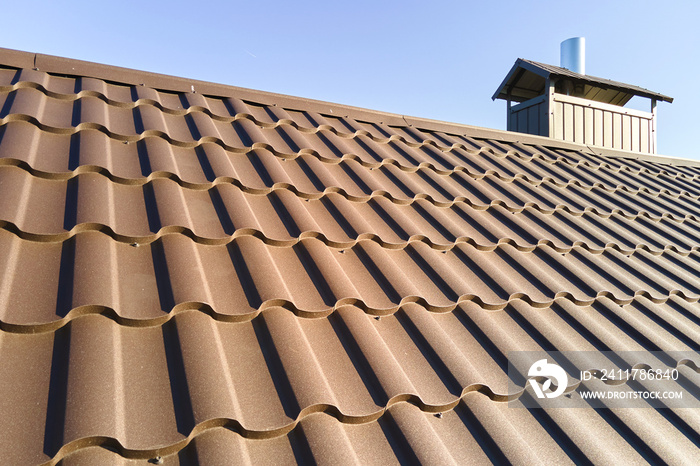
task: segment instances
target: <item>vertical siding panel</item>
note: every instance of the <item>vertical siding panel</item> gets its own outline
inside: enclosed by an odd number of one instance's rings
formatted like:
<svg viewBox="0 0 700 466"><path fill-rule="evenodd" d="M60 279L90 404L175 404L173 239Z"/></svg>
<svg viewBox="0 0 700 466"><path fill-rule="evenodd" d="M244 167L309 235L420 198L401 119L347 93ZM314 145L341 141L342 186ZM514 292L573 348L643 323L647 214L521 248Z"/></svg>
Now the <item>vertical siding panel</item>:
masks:
<svg viewBox="0 0 700 466"><path fill-rule="evenodd" d="M564 139L564 108L563 104L559 102L555 102L554 107L554 137L557 139Z"/></svg>
<svg viewBox="0 0 700 466"><path fill-rule="evenodd" d="M539 121L539 113L541 108L541 104L531 106L527 109L528 127L528 132L531 134L540 134Z"/></svg>
<svg viewBox="0 0 700 466"><path fill-rule="evenodd" d="M528 126L527 109L524 109L518 112L517 129L519 132L526 133L528 132Z"/></svg>
<svg viewBox="0 0 700 466"><path fill-rule="evenodd" d="M613 147L613 140L614 142L613 133L613 114L608 111L604 111L603 120L604 120L603 143L602 145L606 147Z"/></svg>
<svg viewBox="0 0 700 466"><path fill-rule="evenodd" d="M573 106L574 110L574 141L580 143L584 143L584 129L585 125L584 114L584 107L578 105Z"/></svg>
<svg viewBox="0 0 700 466"><path fill-rule="evenodd" d="M540 117L539 127L540 129L540 135L545 136L552 136L549 133L549 119L547 103L541 104L539 113Z"/></svg>
<svg viewBox="0 0 700 466"><path fill-rule="evenodd" d="M584 107L584 144L595 144L594 139L594 131L595 127L594 122L594 113L593 109L589 107Z"/></svg>
<svg viewBox="0 0 700 466"><path fill-rule="evenodd" d="M618 149L622 148L621 134L622 126L622 115L618 113L612 113L612 118L613 122L612 127L612 147Z"/></svg>
<svg viewBox="0 0 700 466"><path fill-rule="evenodd" d="M640 136L640 143L641 141L640 150L641 152L648 153L650 152L650 130L651 120L645 119L641 119Z"/></svg>
<svg viewBox="0 0 700 466"><path fill-rule="evenodd" d="M509 126L509 130L512 131L517 131L518 129L518 112L512 112L510 116Z"/></svg>
<svg viewBox="0 0 700 466"><path fill-rule="evenodd" d="M564 105L564 114L563 119L564 131L564 140L569 141L574 141L574 127L575 123L574 118L574 108L572 104L566 103Z"/></svg>
<svg viewBox="0 0 700 466"><path fill-rule="evenodd" d="M634 116L635 117L631 117L631 150L638 152L640 151L640 124L642 123L642 119L638 117Z"/></svg>
<svg viewBox="0 0 700 466"><path fill-rule="evenodd" d="M632 137L631 132L631 116L627 115L622 115L622 125L621 134L622 148L625 150L631 150L631 145L632 147L631 141Z"/></svg>
<svg viewBox="0 0 700 466"><path fill-rule="evenodd" d="M514 131L516 127L514 123L515 123L515 115L512 111L508 114L507 125L507 130L510 131Z"/></svg>
<svg viewBox="0 0 700 466"><path fill-rule="evenodd" d="M598 109L594 109L594 144L598 146L604 146L604 112Z"/></svg>

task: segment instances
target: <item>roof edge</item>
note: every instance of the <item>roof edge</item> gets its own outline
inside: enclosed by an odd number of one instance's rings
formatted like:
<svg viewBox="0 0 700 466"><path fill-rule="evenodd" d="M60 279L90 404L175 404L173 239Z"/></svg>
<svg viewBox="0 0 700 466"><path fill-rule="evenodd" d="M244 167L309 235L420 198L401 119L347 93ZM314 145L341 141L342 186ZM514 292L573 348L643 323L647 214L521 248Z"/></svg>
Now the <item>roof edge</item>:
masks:
<svg viewBox="0 0 700 466"><path fill-rule="evenodd" d="M348 116L349 112L361 119L370 117L373 122L379 119L382 123L394 125L406 125L401 115L367 109L318 100L281 94L169 75L49 55L0 48L0 65L18 68L31 68L53 74L80 77L89 77L122 84L141 85L164 91L179 92L193 92L220 97L234 97L257 102L266 105L294 108L303 105L303 109L340 116Z"/></svg>
<svg viewBox="0 0 700 466"><path fill-rule="evenodd" d="M583 75L555 65L551 65L521 58L518 58L492 97L492 100L500 99L507 100L507 94L504 89L510 80L520 69L525 70L545 78L552 76L562 77L592 83L597 83L599 86L617 90L617 91L646 98L672 103L674 99L669 96L637 86L591 75Z"/></svg>
<svg viewBox="0 0 700 466"><path fill-rule="evenodd" d="M106 81L134 85L143 85L164 91L183 92L194 92L220 97L233 97L245 100L252 100L261 104L320 113L395 126L407 126L429 131L441 132L481 139L494 139L506 142L542 146L551 148L575 150L600 155L650 160L662 163L693 165L700 166L700 162L689 159L642 154L626 151L594 147L535 135L409 116L385 112L329 102L191 79L55 56L0 48L0 65L16 68L31 68L54 74L98 78Z"/></svg>

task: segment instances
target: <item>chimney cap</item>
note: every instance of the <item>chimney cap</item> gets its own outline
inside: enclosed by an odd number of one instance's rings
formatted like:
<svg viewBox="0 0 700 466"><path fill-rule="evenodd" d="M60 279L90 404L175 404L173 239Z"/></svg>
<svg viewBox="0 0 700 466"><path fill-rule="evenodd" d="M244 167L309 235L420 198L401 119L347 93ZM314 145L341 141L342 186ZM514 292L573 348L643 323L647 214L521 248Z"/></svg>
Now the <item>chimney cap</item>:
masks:
<svg viewBox="0 0 700 466"><path fill-rule="evenodd" d="M564 68L519 58L515 63L492 97L493 100L500 99L516 102L522 102L544 94L546 80L554 78L567 78L584 85L586 89L586 98L597 101L622 106L634 96L639 96L661 101L673 102L673 98L641 87L587 75L583 75Z"/></svg>

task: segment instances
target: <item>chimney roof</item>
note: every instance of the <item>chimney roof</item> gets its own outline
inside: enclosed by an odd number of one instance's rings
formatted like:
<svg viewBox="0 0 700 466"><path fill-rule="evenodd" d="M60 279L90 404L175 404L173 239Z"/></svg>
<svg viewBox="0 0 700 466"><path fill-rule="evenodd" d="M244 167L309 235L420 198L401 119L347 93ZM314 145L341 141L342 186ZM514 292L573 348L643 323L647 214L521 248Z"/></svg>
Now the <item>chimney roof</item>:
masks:
<svg viewBox="0 0 700 466"><path fill-rule="evenodd" d="M561 67L518 58L506 77L492 97L493 100L499 99L508 100L510 95L510 100L516 102L522 102L538 96L544 94L546 80L551 77L562 77L571 79L584 85L584 98L596 101L623 106L634 96L639 96L673 103L673 98L641 87L587 75L583 75Z"/></svg>

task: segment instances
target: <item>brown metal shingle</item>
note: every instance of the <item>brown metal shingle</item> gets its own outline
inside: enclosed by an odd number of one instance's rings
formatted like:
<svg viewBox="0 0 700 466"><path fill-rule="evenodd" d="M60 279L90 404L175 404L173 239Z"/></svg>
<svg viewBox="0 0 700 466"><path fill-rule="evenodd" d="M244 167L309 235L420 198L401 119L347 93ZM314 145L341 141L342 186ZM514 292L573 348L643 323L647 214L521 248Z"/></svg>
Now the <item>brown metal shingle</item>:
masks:
<svg viewBox="0 0 700 466"><path fill-rule="evenodd" d="M422 120L49 57L0 50L0 258L0 458L5 464L131 462L162 456L163 464L305 462L403 463L576 461L583 455L593 462L690 461L698 454L700 418L693 410L529 410L508 408L507 357L509 351L697 350L700 333L699 171L696 164L621 153L596 153L584 146ZM678 370L694 385L699 374L683 363Z"/></svg>

